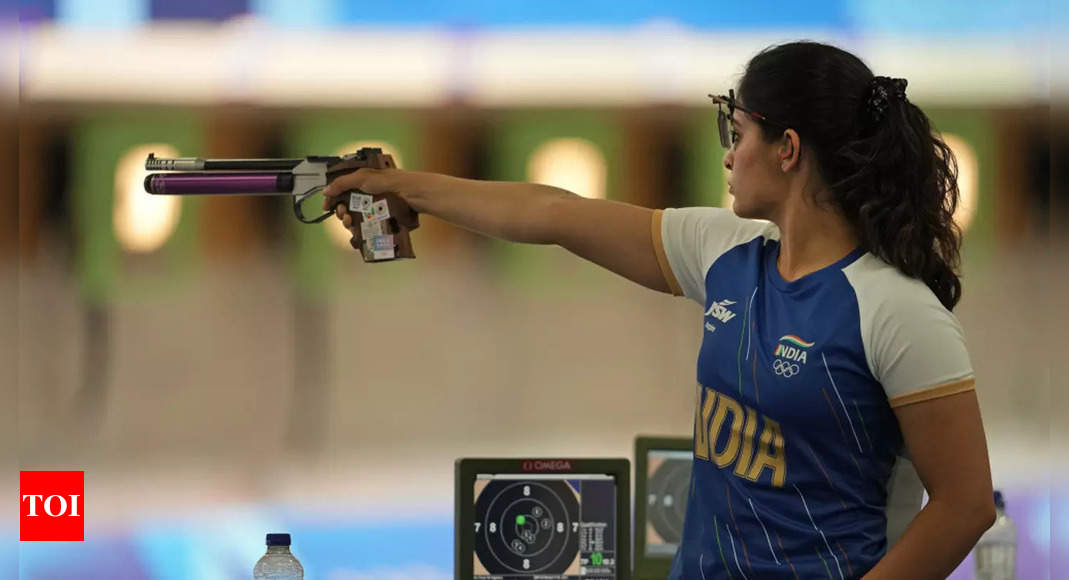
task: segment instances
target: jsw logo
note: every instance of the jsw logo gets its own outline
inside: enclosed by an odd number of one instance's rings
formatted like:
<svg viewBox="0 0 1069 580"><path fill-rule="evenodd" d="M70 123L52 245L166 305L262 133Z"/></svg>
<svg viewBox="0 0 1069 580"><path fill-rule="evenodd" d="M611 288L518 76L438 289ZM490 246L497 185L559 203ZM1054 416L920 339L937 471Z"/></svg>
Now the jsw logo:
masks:
<svg viewBox="0 0 1069 580"><path fill-rule="evenodd" d="M736 303L730 300L723 300L718 302L714 300L705 314L705 316L711 316L723 323L726 323L737 315L726 308Z"/></svg>

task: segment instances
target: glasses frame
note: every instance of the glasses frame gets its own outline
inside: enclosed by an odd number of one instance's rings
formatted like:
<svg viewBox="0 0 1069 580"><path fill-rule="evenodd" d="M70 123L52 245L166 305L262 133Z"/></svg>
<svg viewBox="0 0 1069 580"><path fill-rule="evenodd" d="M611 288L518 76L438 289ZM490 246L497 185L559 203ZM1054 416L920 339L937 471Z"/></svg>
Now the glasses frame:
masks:
<svg viewBox="0 0 1069 580"><path fill-rule="evenodd" d="M733 114L736 109L741 111L754 120L765 123L784 130L789 128L786 124L771 120L767 116L742 106L737 103L734 89L729 89L729 95L719 95L709 94L708 96L718 108L717 124L721 145L726 149L731 149L734 145L732 125L733 121ZM726 105L728 109L727 114L722 107Z"/></svg>

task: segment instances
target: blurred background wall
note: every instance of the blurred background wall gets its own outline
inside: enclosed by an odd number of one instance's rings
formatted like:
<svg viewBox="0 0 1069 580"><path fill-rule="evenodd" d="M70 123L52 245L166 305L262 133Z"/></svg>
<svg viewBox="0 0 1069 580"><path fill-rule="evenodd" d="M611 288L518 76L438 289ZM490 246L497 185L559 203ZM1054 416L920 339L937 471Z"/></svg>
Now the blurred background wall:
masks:
<svg viewBox="0 0 1069 580"><path fill-rule="evenodd" d="M1021 528L1021 578L1053 578L1052 570L1069 570L1069 510L1060 492L1069 470L1060 446L1069 432L1056 409L1067 407L1059 375L1068 253L1051 233L1052 177L1050 22L1061 17L1047 2L816 0L787 3L484 1L361 3L338 0L26 0L19 5L19 152L2 160L18 180L17 324L0 349L17 353L16 444L20 469L85 469L87 526L85 543L22 543L16 554L20 578L245 578L262 552L263 532L290 530L309 578L448 578L452 568L452 468L456 457L500 455L629 456L635 434L690 434L695 361L701 335L700 309L689 302L644 290L553 247L522 247L482 238L426 216L414 237L418 260L378 265L363 264L336 223L302 226L282 198L155 199L140 191L144 156L271 157L338 154L368 145L386 148L403 167L475 178L539 181L581 193L656 207L729 204L708 94L733 87L749 57L770 44L805 38L831 42L859 54L878 74L909 78L909 97L924 108L959 156L964 203L957 219L966 228L963 299L956 311L969 339L996 480ZM968 561L954 578L971 578ZM2 532L16 540L17 523Z"/></svg>

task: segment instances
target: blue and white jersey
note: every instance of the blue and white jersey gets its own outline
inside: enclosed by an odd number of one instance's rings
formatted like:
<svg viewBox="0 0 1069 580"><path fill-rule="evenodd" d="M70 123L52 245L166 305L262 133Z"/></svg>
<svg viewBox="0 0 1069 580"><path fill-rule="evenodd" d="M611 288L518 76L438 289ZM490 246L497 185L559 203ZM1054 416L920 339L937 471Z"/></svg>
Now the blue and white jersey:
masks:
<svg viewBox="0 0 1069 580"><path fill-rule="evenodd" d="M703 307L703 339L698 357L692 477L683 536L671 573L671 579L858 578L874 566L887 549L890 483L904 460L903 438L892 408L973 389L973 374L960 324L923 282L903 276L897 269L860 248L820 270L793 281L783 280L777 268L780 232L772 223L738 218L732 212L712 207L655 211L652 234L658 259L672 292L698 302ZM918 494L905 502L915 511L920 499Z"/></svg>

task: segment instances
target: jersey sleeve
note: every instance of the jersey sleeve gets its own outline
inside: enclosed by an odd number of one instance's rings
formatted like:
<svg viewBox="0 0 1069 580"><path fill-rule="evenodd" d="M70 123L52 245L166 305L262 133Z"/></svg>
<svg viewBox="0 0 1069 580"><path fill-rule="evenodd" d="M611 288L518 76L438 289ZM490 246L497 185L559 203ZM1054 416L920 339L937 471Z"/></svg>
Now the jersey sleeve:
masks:
<svg viewBox="0 0 1069 580"><path fill-rule="evenodd" d="M654 211L651 233L657 258L666 281L674 295L684 296L704 306L705 302L705 277L709 268L719 257L732 248L763 235L770 237L776 234L775 226L768 222L739 218L729 210L711 207L695 207L691 208L671 208Z"/></svg>
<svg viewBox="0 0 1069 580"><path fill-rule="evenodd" d="M972 390L974 386L974 373L968 353L963 330L957 318L939 302L937 298L923 282L907 278L896 272L888 273L893 267L884 264L882 275L855 276L861 280L851 280L857 293L862 335L870 370L883 387L890 405L897 407ZM863 259L870 262L878 259L867 254Z"/></svg>

